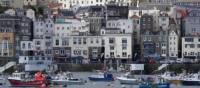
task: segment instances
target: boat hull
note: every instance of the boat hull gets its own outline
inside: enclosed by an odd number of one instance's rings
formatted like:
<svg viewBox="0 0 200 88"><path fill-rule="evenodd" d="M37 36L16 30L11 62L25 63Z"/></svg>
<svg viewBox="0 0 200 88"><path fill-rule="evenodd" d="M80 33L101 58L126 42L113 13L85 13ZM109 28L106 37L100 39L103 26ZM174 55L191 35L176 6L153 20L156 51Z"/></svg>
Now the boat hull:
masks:
<svg viewBox="0 0 200 88"><path fill-rule="evenodd" d="M190 86L195 85L200 85L200 81L187 81L183 80L182 83L182 85L188 86L186 85Z"/></svg>
<svg viewBox="0 0 200 88"><path fill-rule="evenodd" d="M161 83L157 84L151 84L153 85L149 84L141 84L140 83L139 88L170 88L170 84L168 83Z"/></svg>
<svg viewBox="0 0 200 88"><path fill-rule="evenodd" d="M43 84L45 83L42 81L24 81L12 79L8 79L11 85L11 86L16 87L37 87L42 85Z"/></svg>
<svg viewBox="0 0 200 88"><path fill-rule="evenodd" d="M89 77L87 78L91 81L114 81L114 78L97 78Z"/></svg>
<svg viewBox="0 0 200 88"><path fill-rule="evenodd" d="M75 81L61 80L52 80L53 84L60 85L82 85L86 82L82 81Z"/></svg>
<svg viewBox="0 0 200 88"><path fill-rule="evenodd" d="M136 85L138 85L140 83L136 80L126 80L118 79L121 84Z"/></svg>

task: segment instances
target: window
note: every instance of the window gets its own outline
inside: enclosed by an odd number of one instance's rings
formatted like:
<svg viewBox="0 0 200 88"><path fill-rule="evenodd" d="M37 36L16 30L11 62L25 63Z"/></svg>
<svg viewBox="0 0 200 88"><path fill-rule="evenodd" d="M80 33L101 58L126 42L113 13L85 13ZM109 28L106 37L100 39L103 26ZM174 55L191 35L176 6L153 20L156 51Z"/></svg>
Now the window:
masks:
<svg viewBox="0 0 200 88"><path fill-rule="evenodd" d="M92 37L90 42L92 43L90 44L93 44L93 40Z"/></svg>
<svg viewBox="0 0 200 88"><path fill-rule="evenodd" d="M73 44L77 44L77 38L73 38Z"/></svg>
<svg viewBox="0 0 200 88"><path fill-rule="evenodd" d="M187 56L187 52L185 52L184 55Z"/></svg>
<svg viewBox="0 0 200 88"><path fill-rule="evenodd" d="M156 47L159 47L159 43L156 43Z"/></svg>
<svg viewBox="0 0 200 88"><path fill-rule="evenodd" d="M162 21L165 21L167 19L163 18L162 17Z"/></svg>
<svg viewBox="0 0 200 88"><path fill-rule="evenodd" d="M28 43L28 48L31 49L31 43Z"/></svg>
<svg viewBox="0 0 200 88"><path fill-rule="evenodd" d="M109 43L112 43L110 44L114 43L114 38L109 38Z"/></svg>
<svg viewBox="0 0 200 88"><path fill-rule="evenodd" d="M193 38L185 38L185 42L193 42L194 41Z"/></svg>
<svg viewBox="0 0 200 88"><path fill-rule="evenodd" d="M127 45L122 45L122 50L127 50Z"/></svg>
<svg viewBox="0 0 200 88"><path fill-rule="evenodd" d="M192 28L192 32L195 33L196 32L196 28Z"/></svg>
<svg viewBox="0 0 200 88"><path fill-rule="evenodd" d="M125 52L123 52L122 55L123 57L127 57L127 53Z"/></svg>
<svg viewBox="0 0 200 88"><path fill-rule="evenodd" d="M40 41L36 41L36 45L40 45Z"/></svg>
<svg viewBox="0 0 200 88"><path fill-rule="evenodd" d="M63 49L61 49L60 52L61 55L64 55L65 54L65 50Z"/></svg>
<svg viewBox="0 0 200 88"><path fill-rule="evenodd" d="M69 38L65 38L67 39L62 39L62 44L63 46L68 45L69 45Z"/></svg>
<svg viewBox="0 0 200 88"><path fill-rule="evenodd" d="M102 45L105 45L105 40L102 40Z"/></svg>
<svg viewBox="0 0 200 88"><path fill-rule="evenodd" d="M110 46L110 50L114 50L114 46Z"/></svg>
<svg viewBox="0 0 200 88"><path fill-rule="evenodd" d="M196 46L194 44L190 44L190 48L194 48Z"/></svg>
<svg viewBox="0 0 200 88"><path fill-rule="evenodd" d="M126 38L122 38L122 43L127 43L127 39Z"/></svg>
<svg viewBox="0 0 200 88"><path fill-rule="evenodd" d="M86 39L87 38L83 38L83 44L87 44Z"/></svg>
<svg viewBox="0 0 200 88"><path fill-rule="evenodd" d="M185 48L187 48L187 44L185 44Z"/></svg>
<svg viewBox="0 0 200 88"><path fill-rule="evenodd" d="M56 41L56 45L59 45L59 40L57 39Z"/></svg>
<svg viewBox="0 0 200 88"><path fill-rule="evenodd" d="M162 54L166 54L166 50L162 50Z"/></svg>
<svg viewBox="0 0 200 88"><path fill-rule="evenodd" d="M197 44L197 47L200 48L200 44Z"/></svg>
<svg viewBox="0 0 200 88"><path fill-rule="evenodd" d="M110 52L110 56L113 57L114 57L114 52Z"/></svg>
<svg viewBox="0 0 200 88"><path fill-rule="evenodd" d="M162 46L165 47L167 45L164 43L162 43Z"/></svg>
<svg viewBox="0 0 200 88"><path fill-rule="evenodd" d="M81 44L82 42L81 38L78 38L78 44Z"/></svg>
<svg viewBox="0 0 200 88"><path fill-rule="evenodd" d="M97 45L99 42L98 37L96 40Z"/></svg>

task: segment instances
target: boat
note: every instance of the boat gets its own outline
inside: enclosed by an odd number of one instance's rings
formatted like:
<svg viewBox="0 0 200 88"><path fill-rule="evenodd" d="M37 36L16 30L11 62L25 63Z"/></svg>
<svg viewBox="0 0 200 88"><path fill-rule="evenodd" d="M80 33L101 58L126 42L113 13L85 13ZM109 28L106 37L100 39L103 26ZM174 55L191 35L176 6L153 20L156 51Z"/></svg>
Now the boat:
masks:
<svg viewBox="0 0 200 88"><path fill-rule="evenodd" d="M170 84L168 83L163 83L153 84L143 83L139 85L139 88L170 88Z"/></svg>
<svg viewBox="0 0 200 88"><path fill-rule="evenodd" d="M112 74L107 72L103 72L105 73L99 73L96 75L92 75L88 77L90 81L114 81L114 78Z"/></svg>
<svg viewBox="0 0 200 88"><path fill-rule="evenodd" d="M9 81L12 87L38 87L44 84L45 84L45 80L40 71L39 73L38 71L35 75L35 77L36 78L32 79L29 77L28 76L25 72L15 72L11 75L13 76L8 77L8 81Z"/></svg>
<svg viewBox="0 0 200 88"><path fill-rule="evenodd" d="M139 88L170 88L170 83L161 78L158 78L158 81L155 83L144 82L140 84L139 83Z"/></svg>
<svg viewBox="0 0 200 88"><path fill-rule="evenodd" d="M191 86L200 85L200 73L193 73L195 74L190 74L185 76L182 80L182 82L181 80L182 85L187 86Z"/></svg>
<svg viewBox="0 0 200 88"><path fill-rule="evenodd" d="M178 85L176 84L181 84L181 80L183 76L182 74L177 75L176 73L167 71L168 72L166 72L163 74L159 76L164 79L169 81L170 83L174 84Z"/></svg>
<svg viewBox="0 0 200 88"><path fill-rule="evenodd" d="M51 80L53 83L53 84L58 85L82 85L86 83L87 82L82 79L74 78L72 73L68 72L69 73L57 74L57 76Z"/></svg>
<svg viewBox="0 0 200 88"><path fill-rule="evenodd" d="M123 84L136 85L138 84L142 81L140 80L137 78L136 78L132 75L130 75L130 73L126 73L126 74L119 77L117 77L117 78L121 84Z"/></svg>

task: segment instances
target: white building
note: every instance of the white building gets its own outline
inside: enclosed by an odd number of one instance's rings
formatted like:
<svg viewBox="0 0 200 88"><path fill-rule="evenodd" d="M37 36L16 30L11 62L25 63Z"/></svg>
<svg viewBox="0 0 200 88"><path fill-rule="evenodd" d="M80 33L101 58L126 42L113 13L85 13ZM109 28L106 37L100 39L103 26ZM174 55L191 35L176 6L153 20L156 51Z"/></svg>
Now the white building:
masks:
<svg viewBox="0 0 200 88"><path fill-rule="evenodd" d="M170 58L178 58L178 52L179 48L178 50L179 44L179 35L177 31L178 30L169 30L168 40L168 44L169 48L168 49L168 53Z"/></svg>
<svg viewBox="0 0 200 88"><path fill-rule="evenodd" d="M128 33L129 34L133 33L133 20L131 19L117 19L115 20L108 20L106 24L106 28L119 28L121 32L121 33L126 34Z"/></svg>
<svg viewBox="0 0 200 88"><path fill-rule="evenodd" d="M112 1L115 1L116 4L121 5L128 5L128 6L132 4L131 1L132 0L122 0L124 1L120 0L122 1L118 0L57 0L58 3L62 3L61 9L70 9L70 7L75 6L79 6L77 7L82 6L96 6L94 5L103 6L106 4L107 4Z"/></svg>
<svg viewBox="0 0 200 88"><path fill-rule="evenodd" d="M140 17L145 14L152 15L159 16L160 10L159 10L156 8L151 8L137 7L138 8L135 7L131 8L130 6L129 11L128 17L129 16L130 17L134 15L135 15Z"/></svg>
<svg viewBox="0 0 200 88"><path fill-rule="evenodd" d="M87 35L89 32L89 23L84 21L85 20L71 19L57 19L56 23L55 24L55 28L54 32L55 36L62 37L72 35Z"/></svg>
<svg viewBox="0 0 200 88"><path fill-rule="evenodd" d="M182 37L182 57L185 58L195 59L199 59L200 53L200 38L198 37Z"/></svg>
<svg viewBox="0 0 200 88"><path fill-rule="evenodd" d="M55 37L54 36L53 47L57 49L54 50L57 57L59 55L61 56L66 54L71 57L65 57L67 58L71 58L69 59L76 57L82 57L83 59L83 63L90 63L88 62L94 59L101 59L97 57L99 56L99 49L101 49L102 45L102 37L100 36L76 36L71 35L71 36ZM96 50L96 51L92 49L95 48Z"/></svg>
<svg viewBox="0 0 200 88"><path fill-rule="evenodd" d="M50 56L52 55L52 51L53 47L51 46L53 46L52 41L53 43L53 37L54 23L52 19L48 18L49 19L41 20L43 19L38 19L35 21L34 22L34 37L33 41L35 45L35 49L33 49L39 52L42 51L43 54L46 55L50 55Z"/></svg>
<svg viewBox="0 0 200 88"><path fill-rule="evenodd" d="M25 71L29 71L48 70L53 70L52 64L53 58L52 48L53 50L52 43L52 38L54 26L54 22L50 19L40 20L42 19L38 19L34 21L34 27L33 31L34 37L33 41L22 41L21 44L21 50L22 54L19 57L19 63L24 64L25 64Z"/></svg>
<svg viewBox="0 0 200 88"><path fill-rule="evenodd" d="M33 20L33 21L35 21L35 11L31 9L25 9L24 12L22 12L23 14L22 15L18 15L18 16L24 16L25 15L27 17ZM13 16L16 16L18 12L17 11L19 11L17 9L8 9L8 10L6 10L4 13L6 14L8 14ZM25 13L25 14L24 14Z"/></svg>
<svg viewBox="0 0 200 88"><path fill-rule="evenodd" d="M35 20L35 11L31 9L27 9L26 12L26 17L27 17L33 20L34 22Z"/></svg>
<svg viewBox="0 0 200 88"><path fill-rule="evenodd" d="M103 35L104 46L105 50L105 59L109 60L114 59L121 61L124 60L127 62L132 59L132 38L131 34L106 34L108 35Z"/></svg>

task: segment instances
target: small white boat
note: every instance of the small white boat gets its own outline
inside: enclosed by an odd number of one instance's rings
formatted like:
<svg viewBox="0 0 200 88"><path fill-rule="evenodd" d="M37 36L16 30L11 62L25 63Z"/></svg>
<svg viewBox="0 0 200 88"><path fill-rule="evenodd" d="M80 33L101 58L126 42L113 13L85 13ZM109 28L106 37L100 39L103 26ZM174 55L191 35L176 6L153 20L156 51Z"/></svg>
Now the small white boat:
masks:
<svg viewBox="0 0 200 88"><path fill-rule="evenodd" d="M163 74L159 76L165 80L168 80L170 83L175 84L180 84L181 82L182 77L183 79L183 74L179 74L179 75L172 72L168 72L168 71Z"/></svg>
<svg viewBox="0 0 200 88"><path fill-rule="evenodd" d="M59 85L82 85L87 81L81 80L83 79L74 78L72 74L73 73L68 72L68 73L59 74L54 78L53 78L52 82L54 83L52 84Z"/></svg>
<svg viewBox="0 0 200 88"><path fill-rule="evenodd" d="M132 75L129 74L131 73L126 73L126 74L116 78L120 81L121 84L125 84L136 85L141 82L138 78L136 78Z"/></svg>
<svg viewBox="0 0 200 88"><path fill-rule="evenodd" d="M195 73L193 74L186 75L182 80L181 79L182 85L189 86L199 86L200 84L200 73Z"/></svg>

